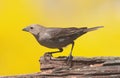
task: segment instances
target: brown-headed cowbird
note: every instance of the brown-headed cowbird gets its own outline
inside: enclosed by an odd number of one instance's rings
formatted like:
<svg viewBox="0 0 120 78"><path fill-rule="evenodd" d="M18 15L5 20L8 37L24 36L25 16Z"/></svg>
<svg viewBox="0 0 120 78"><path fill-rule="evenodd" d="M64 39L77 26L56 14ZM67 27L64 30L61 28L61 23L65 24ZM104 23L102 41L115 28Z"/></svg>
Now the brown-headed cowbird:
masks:
<svg viewBox="0 0 120 78"><path fill-rule="evenodd" d="M58 48L59 50L60 51L51 52L51 54L54 53L62 52L63 51L63 47L65 47L70 44L72 44L72 46L69 57L68 56L68 61L67 63L71 62L72 58L72 52L74 45L74 40L86 33L90 31L97 30L98 28L102 28L104 26L99 26L90 28L84 27L78 28L74 27L66 28L50 27L46 27L41 25L35 24L28 26L22 30L25 31L30 32L36 39L40 45L41 44L43 46L50 48Z"/></svg>

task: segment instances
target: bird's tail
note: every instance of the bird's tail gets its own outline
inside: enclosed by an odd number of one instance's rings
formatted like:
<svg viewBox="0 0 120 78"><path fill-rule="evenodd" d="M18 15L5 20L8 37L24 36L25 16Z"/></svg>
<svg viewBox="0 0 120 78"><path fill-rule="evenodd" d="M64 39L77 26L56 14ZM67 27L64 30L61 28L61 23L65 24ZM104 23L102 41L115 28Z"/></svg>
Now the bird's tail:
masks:
<svg viewBox="0 0 120 78"><path fill-rule="evenodd" d="M98 26L96 27L88 28L85 30L83 31L86 32L93 31L99 29L99 28L103 28L105 26Z"/></svg>

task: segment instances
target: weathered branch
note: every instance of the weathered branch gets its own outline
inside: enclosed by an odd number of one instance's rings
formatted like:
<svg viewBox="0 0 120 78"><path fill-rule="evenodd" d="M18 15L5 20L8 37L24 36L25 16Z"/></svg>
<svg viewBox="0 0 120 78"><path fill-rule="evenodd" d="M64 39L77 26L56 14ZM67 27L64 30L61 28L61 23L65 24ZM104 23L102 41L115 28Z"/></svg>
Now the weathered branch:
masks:
<svg viewBox="0 0 120 78"><path fill-rule="evenodd" d="M74 57L72 61L72 66L70 69L69 65L66 64L67 59L68 58L63 56L61 57L55 57L57 58L52 57L52 55L48 53L49 54L45 54L45 56L41 57L40 60L41 71L42 72L33 74L25 75L14 76L8 77L3 77L6 78L12 78L10 77L15 78L120 78L120 57L96 57L90 58L78 57Z"/></svg>

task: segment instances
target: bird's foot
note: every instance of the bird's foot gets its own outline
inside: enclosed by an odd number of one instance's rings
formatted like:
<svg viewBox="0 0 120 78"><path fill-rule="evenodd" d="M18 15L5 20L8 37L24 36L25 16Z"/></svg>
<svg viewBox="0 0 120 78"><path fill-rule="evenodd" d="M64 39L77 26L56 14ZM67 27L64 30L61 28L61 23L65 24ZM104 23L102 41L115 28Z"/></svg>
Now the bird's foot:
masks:
<svg viewBox="0 0 120 78"><path fill-rule="evenodd" d="M73 56L71 55L70 54L67 58L67 66L68 64L71 68L72 66L72 62Z"/></svg>
<svg viewBox="0 0 120 78"><path fill-rule="evenodd" d="M46 52L44 55L44 57L47 61L47 59L51 60L52 54L51 52Z"/></svg>

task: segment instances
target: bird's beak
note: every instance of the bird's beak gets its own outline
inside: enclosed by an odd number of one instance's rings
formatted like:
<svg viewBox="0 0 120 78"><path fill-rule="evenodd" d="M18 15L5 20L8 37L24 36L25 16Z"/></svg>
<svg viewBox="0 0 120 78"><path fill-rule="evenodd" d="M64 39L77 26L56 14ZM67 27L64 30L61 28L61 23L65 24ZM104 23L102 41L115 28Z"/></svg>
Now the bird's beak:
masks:
<svg viewBox="0 0 120 78"><path fill-rule="evenodd" d="M28 31L28 29L27 28L23 28L22 31Z"/></svg>

